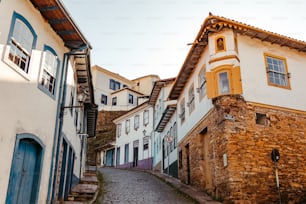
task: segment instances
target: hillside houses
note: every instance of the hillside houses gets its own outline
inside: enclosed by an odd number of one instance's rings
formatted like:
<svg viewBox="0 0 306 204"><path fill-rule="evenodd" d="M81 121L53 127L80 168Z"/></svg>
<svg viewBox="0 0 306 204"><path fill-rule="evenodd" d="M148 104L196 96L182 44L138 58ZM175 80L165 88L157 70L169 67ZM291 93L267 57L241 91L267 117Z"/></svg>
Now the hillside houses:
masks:
<svg viewBox="0 0 306 204"><path fill-rule="evenodd" d="M0 203L53 203L67 199L69 192L84 176L86 158L86 138L95 136L97 110L94 99L94 93L91 76L90 54L91 46L73 21L61 2L53 0L48 1L34 0L14 0L12 1L1 1L0 6L0 61L0 90L3 96L0 101L1 122L0 159L1 163L0 174Z"/></svg>
<svg viewBox="0 0 306 204"><path fill-rule="evenodd" d="M149 101L154 110L152 142L153 156L153 168L177 178L183 182L196 188L202 190L227 203L238 203L242 202L257 203L276 203L280 201L287 203L300 203L305 202L306 179L305 174L306 166L305 159L306 142L305 138L306 130L306 114L305 97L303 93L306 58L306 43L301 41L267 31L222 17L210 15L205 20L188 53L180 71L175 79L163 80L155 82ZM120 165L124 157L121 144L117 138L115 146L120 149ZM121 135L120 142L124 136L127 144L132 142L132 135ZM124 115L119 120L124 121Z"/></svg>

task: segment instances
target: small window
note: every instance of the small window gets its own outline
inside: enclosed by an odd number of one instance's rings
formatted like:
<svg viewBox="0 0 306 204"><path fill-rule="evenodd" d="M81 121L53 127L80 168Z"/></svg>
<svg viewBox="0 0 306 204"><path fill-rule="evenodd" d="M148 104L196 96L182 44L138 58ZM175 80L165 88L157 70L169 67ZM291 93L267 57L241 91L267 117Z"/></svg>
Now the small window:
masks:
<svg viewBox="0 0 306 204"><path fill-rule="evenodd" d="M109 87L111 90L115 90L115 80L111 79L110 80Z"/></svg>
<svg viewBox="0 0 306 204"><path fill-rule="evenodd" d="M149 110L145 110L143 114L143 122L145 126L149 124Z"/></svg>
<svg viewBox="0 0 306 204"><path fill-rule="evenodd" d="M218 74L219 78L219 94L229 94L230 92L229 81L228 76L228 72L222 72Z"/></svg>
<svg viewBox="0 0 306 204"><path fill-rule="evenodd" d="M45 44L44 48L42 64L42 69L41 67L42 72L40 77L39 88L50 95L50 96L54 96L55 95L55 91L57 79L56 80L57 74L57 69L58 71L60 61L59 60L55 51L50 47L46 45Z"/></svg>
<svg viewBox="0 0 306 204"><path fill-rule="evenodd" d="M135 115L134 120L134 128L136 131L139 127L139 115Z"/></svg>
<svg viewBox="0 0 306 204"><path fill-rule="evenodd" d="M128 134L130 131L130 120L128 120L130 119L126 120L125 125L126 134Z"/></svg>
<svg viewBox="0 0 306 204"><path fill-rule="evenodd" d="M265 54L266 65L268 82L269 85L281 87L286 88L290 88L289 83L289 75L287 69L286 59L285 58L269 56L270 55Z"/></svg>
<svg viewBox="0 0 306 204"><path fill-rule="evenodd" d="M198 94L199 92L199 97L200 101L203 99L206 94L206 70L204 66L200 71L198 76L198 80L199 88L197 90Z"/></svg>
<svg viewBox="0 0 306 204"><path fill-rule="evenodd" d="M120 147L117 147L116 158L116 164L117 166L120 165Z"/></svg>
<svg viewBox="0 0 306 204"><path fill-rule="evenodd" d="M256 124L263 125L267 125L268 123L267 117L266 114L256 113Z"/></svg>
<svg viewBox="0 0 306 204"><path fill-rule="evenodd" d="M177 146L177 126L176 121L173 126L173 136L174 150Z"/></svg>
<svg viewBox="0 0 306 204"><path fill-rule="evenodd" d="M185 99L183 98L180 104L180 112L179 117L181 121L182 124L185 120Z"/></svg>
<svg viewBox="0 0 306 204"><path fill-rule="evenodd" d="M11 25L10 31L8 39L8 43L10 46L7 57L10 63L16 67L16 70L28 74L31 55L32 49L35 47L37 36L35 32L29 22L22 16L14 12L12 20Z"/></svg>
<svg viewBox="0 0 306 204"><path fill-rule="evenodd" d="M117 105L117 97L113 97L112 100L112 105L115 106Z"/></svg>
<svg viewBox="0 0 306 204"><path fill-rule="evenodd" d="M107 105L107 95L101 94L101 104L106 105Z"/></svg>
<svg viewBox="0 0 306 204"><path fill-rule="evenodd" d="M149 148L149 137L147 136L143 138L143 150L148 150Z"/></svg>
<svg viewBox="0 0 306 204"><path fill-rule="evenodd" d="M134 103L133 100L133 95L131 94L128 95L128 100L129 104L133 104Z"/></svg>
<svg viewBox="0 0 306 204"><path fill-rule="evenodd" d="M183 153L181 149L179 152L179 167L180 169L183 168Z"/></svg>
<svg viewBox="0 0 306 204"><path fill-rule="evenodd" d="M120 88L120 84L121 86L120 82L116 81L115 84L115 90L121 89Z"/></svg>
<svg viewBox="0 0 306 204"><path fill-rule="evenodd" d="M117 137L119 138L121 135L122 130L122 126L121 123L117 125Z"/></svg>
<svg viewBox="0 0 306 204"><path fill-rule="evenodd" d="M189 89L188 94L188 96L189 100L187 104L187 105L189 108L189 114L195 109L195 105L194 96L195 98L194 93L194 86L193 83Z"/></svg>
<svg viewBox="0 0 306 204"><path fill-rule="evenodd" d="M223 37L217 37L215 42L216 44L216 52L225 51L226 50L225 45L225 38Z"/></svg>

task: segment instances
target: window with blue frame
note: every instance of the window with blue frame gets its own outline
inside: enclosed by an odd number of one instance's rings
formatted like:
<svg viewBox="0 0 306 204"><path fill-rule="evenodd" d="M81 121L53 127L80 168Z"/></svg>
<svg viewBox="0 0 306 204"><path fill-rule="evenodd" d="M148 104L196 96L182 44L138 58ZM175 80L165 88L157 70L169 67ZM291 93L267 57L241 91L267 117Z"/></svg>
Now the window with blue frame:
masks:
<svg viewBox="0 0 306 204"><path fill-rule="evenodd" d="M60 63L60 62L56 53L52 48L46 45L45 44L44 49L42 63L40 80L39 81L40 88L44 91L51 96L55 96L56 85L57 79L57 71L59 67Z"/></svg>
<svg viewBox="0 0 306 204"><path fill-rule="evenodd" d="M9 49L7 57L8 59L18 71L22 70L21 71L27 74L29 73L29 67L32 49L34 49L36 45L36 42L37 36L34 30L30 24L24 17L19 14L15 12L14 11L13 15L7 44L9 45Z"/></svg>

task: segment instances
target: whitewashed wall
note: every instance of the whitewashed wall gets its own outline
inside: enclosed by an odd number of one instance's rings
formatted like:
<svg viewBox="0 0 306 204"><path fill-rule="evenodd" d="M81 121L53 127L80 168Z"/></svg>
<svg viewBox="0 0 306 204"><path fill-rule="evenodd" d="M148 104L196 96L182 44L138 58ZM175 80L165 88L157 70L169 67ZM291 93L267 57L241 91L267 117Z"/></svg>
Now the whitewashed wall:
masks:
<svg viewBox="0 0 306 204"><path fill-rule="evenodd" d="M139 140L139 144L138 149L139 153L138 160L148 159L146 158L152 157L152 147L151 143L152 143L153 120L153 109L151 106L145 105L140 108L130 112L120 117L120 120L116 121L116 125L121 123L121 135L120 137L116 136L116 148L120 146L120 160L119 165L120 165L124 164L125 152L125 144L129 144L129 162L133 162L133 142L137 140ZM145 130L146 132L146 136L150 135L152 137L149 141L149 146L148 150L143 150L143 139L144 135L143 131ZM149 110L149 124L146 126L144 126L143 121L143 113L145 110ZM134 116L138 114L139 116L139 127L136 131L134 128ZM130 118L130 132L126 135L125 128L125 121Z"/></svg>
<svg viewBox="0 0 306 204"><path fill-rule="evenodd" d="M243 95L245 100L249 101L295 109L306 111L306 95L305 89L306 83L305 79L306 71L306 54L301 52L274 44L269 43L239 35L238 38L238 43L243 89ZM291 90L276 87L268 86L264 53L267 53L287 58L288 71L291 75L290 82L291 86Z"/></svg>

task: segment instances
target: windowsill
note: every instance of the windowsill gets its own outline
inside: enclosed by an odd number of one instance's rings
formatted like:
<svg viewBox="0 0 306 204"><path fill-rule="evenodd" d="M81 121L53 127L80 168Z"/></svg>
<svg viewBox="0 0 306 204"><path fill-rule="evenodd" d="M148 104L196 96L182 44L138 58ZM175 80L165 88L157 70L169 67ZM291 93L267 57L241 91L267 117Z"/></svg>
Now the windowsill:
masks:
<svg viewBox="0 0 306 204"><path fill-rule="evenodd" d="M38 88L47 95L54 100L55 100L56 96L55 98L55 93L54 95L49 92L45 87L40 84L38 84Z"/></svg>
<svg viewBox="0 0 306 204"><path fill-rule="evenodd" d="M10 68L16 72L25 79L25 80L30 81L29 73L24 72L24 71L10 60L8 59L8 55L10 50L10 46L8 44L5 49L3 59L2 59ZM30 71L30 68L29 69Z"/></svg>

